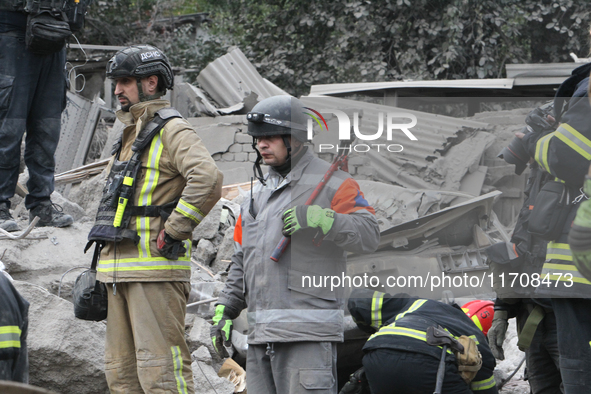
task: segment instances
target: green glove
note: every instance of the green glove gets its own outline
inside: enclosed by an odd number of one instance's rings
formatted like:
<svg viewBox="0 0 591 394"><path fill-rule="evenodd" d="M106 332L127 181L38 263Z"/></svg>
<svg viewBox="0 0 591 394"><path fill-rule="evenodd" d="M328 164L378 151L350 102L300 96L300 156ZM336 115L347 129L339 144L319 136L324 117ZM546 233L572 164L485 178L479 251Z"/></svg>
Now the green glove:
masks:
<svg viewBox="0 0 591 394"><path fill-rule="evenodd" d="M230 357L224 346L231 344L231 334L233 322L224 312L226 307L225 305L216 305L215 314L213 318L213 325L211 328L210 333L215 351L223 358Z"/></svg>
<svg viewBox="0 0 591 394"><path fill-rule="evenodd" d="M591 280L591 200L584 200L580 205L569 234L568 240L571 250L574 264L578 270L587 280ZM584 190L588 197L591 192L591 178L585 176Z"/></svg>
<svg viewBox="0 0 591 394"><path fill-rule="evenodd" d="M508 312L500 310L499 311L495 311L491 327L487 333L490 348L495 358L501 360L505 359L504 355L504 351L502 347L505 339L508 326Z"/></svg>
<svg viewBox="0 0 591 394"><path fill-rule="evenodd" d="M284 236L289 237L297 231L307 228L320 228L325 236L331 229L334 222L334 216L335 212L333 210L315 205L299 205L289 209L283 213L282 218L284 225L282 232Z"/></svg>

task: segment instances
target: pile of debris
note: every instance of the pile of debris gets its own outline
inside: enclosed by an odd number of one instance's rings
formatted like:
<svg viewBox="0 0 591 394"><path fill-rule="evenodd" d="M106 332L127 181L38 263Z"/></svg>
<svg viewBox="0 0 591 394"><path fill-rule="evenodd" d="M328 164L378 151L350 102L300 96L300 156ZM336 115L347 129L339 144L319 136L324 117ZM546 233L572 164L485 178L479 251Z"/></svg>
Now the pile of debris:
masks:
<svg viewBox="0 0 591 394"><path fill-rule="evenodd" d="M376 210L382 234L382 254L369 261L352 258L348 273L375 272L388 275L391 270L423 269L482 272L487 264L479 255L485 240L503 239L503 225L512 223L516 205L520 205L524 176L515 177L513 168L495 157L519 129L528 110L514 110L483 115L473 119L459 119L425 114L428 125L415 129L423 144L410 145L406 153L389 160L372 152L352 154L349 169ZM83 253L87 235L93 223L106 177L104 160L79 169L85 158L80 154L65 154L68 158L56 179L59 188L51 198L76 220L72 227L35 229L22 240L10 240L0 235L0 258L21 292L31 303L28 345L31 365L31 383L61 393L107 393L103 367L105 324L75 320L69 294L79 270L89 267L91 257ZM244 389L244 378L240 369L226 365L223 379L217 375L223 363L212 347L210 332L215 300L223 287L234 249L233 235L240 204L248 194L254 157L251 137L247 135L244 112L252 108L257 99L285 93L261 77L237 48L236 49L206 68L198 80L204 91L188 84L176 90L173 100L193 125L224 174L224 196L193 233L191 293L186 321L187 340L192 352L194 379L200 393L232 393ZM362 105L350 100L332 98L304 97L305 105L344 108ZM243 359L246 348L243 321L233 334L238 360ZM28 219L22 196L15 196L12 201L15 216L23 229ZM88 131L101 113L98 102L86 105L88 110L81 127ZM109 157L111 143L123 129L116 121L109 134L101 158ZM388 107L363 104L365 117L370 119ZM75 139L75 112L65 113L66 130ZM86 130L76 146L89 146L92 134ZM511 201L500 209L497 189L503 191ZM312 145L315 152L327 135L315 135ZM459 222L457 240L451 240L448 229ZM508 369L517 366L513 361L521 356L517 354L506 363ZM71 143L63 149L79 152ZM518 387L503 393L522 393ZM18 181L26 185L26 171ZM493 209L499 213L500 221L495 222ZM319 154L329 161L333 154Z"/></svg>

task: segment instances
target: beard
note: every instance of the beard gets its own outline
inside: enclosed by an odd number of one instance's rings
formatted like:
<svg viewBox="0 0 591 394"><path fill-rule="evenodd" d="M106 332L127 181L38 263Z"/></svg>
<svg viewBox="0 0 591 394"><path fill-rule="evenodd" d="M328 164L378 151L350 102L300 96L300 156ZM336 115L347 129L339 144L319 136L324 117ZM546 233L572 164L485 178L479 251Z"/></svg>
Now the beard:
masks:
<svg viewBox="0 0 591 394"><path fill-rule="evenodd" d="M124 112L129 112L130 107L133 105L130 101L128 97L121 95L122 96L118 96L118 98L122 98L126 100L128 102L125 105L121 104L121 110Z"/></svg>

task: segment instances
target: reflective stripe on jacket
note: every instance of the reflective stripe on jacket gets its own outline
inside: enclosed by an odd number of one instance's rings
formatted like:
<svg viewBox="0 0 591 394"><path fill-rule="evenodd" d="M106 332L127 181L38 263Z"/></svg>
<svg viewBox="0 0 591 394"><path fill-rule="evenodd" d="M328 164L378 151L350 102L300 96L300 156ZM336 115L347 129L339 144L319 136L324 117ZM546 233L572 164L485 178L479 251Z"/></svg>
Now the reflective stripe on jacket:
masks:
<svg viewBox="0 0 591 394"><path fill-rule="evenodd" d="M426 340L428 326L441 326L453 336L457 337L465 335L474 339L482 356L483 364L475 378L471 383L471 390L481 392L495 387L493 372L496 362L484 335L460 308L432 300L420 299L403 294L392 295L366 289L354 289L348 303L348 308L354 320L364 331L368 331L368 326L377 331L368 340L363 349L366 352L377 349L386 348L425 354L440 359L442 347L429 345ZM448 360L455 360L455 355L448 350ZM376 325L382 320L381 326Z"/></svg>
<svg viewBox="0 0 591 394"><path fill-rule="evenodd" d="M27 346L28 314L29 304L18 292L6 276L0 271L0 380L9 380L28 383L28 369Z"/></svg>
<svg viewBox="0 0 591 394"><path fill-rule="evenodd" d="M560 119L561 123L557 130L537 140L534 158L545 171L565 182L573 194L571 201L581 194L584 178L588 171L591 160L591 109L587 92L589 81L588 77L580 82L569 102L568 109ZM581 275L573 264L571 252L568 243L568 235L579 205L573 204L566 224L559 238L548 244L546 257L546 261L543 266L539 286L536 293L545 296L580 297L591 298L591 283Z"/></svg>
<svg viewBox="0 0 591 394"><path fill-rule="evenodd" d="M191 272L190 258L191 252L190 237L194 228L212 208L221 196L222 174L217 168L209 153L192 127L185 119L176 118L169 121L154 138L142 154L140 173L135 183L134 205L139 206L162 205L180 199L176 207L166 222L160 217L137 216L132 218L128 228L137 231L141 241L136 245L128 239L118 243L115 251L112 243L107 243L102 252L97 271L99 280L110 283L120 281L189 281ZM130 108L130 112L118 111L117 116L126 126L123 132L122 146L119 161L126 161L132 156L131 146L142 127L154 117L155 112L162 108L171 106L166 100L153 100L136 104ZM161 256L157 249L156 238L163 228L174 239L183 240L188 253L177 260L169 260Z"/></svg>
<svg viewBox="0 0 591 394"><path fill-rule="evenodd" d="M340 275L345 272L346 252L369 253L376 249L379 241L379 227L372 208L368 204L355 181L344 171L336 172L312 204L335 210L335 219L332 227L318 247L311 242L317 233L316 229L305 229L292 234L290 245L276 263L269 258L282 236L282 214L291 207L304 204L328 169L329 163L315 157L308 150L284 179L271 167L266 180L266 186L258 185L253 191L254 203L251 210L249 197L241 207L240 222L235 229L236 252L232 258L232 264L225 287L217 303L224 305L236 315L248 305L249 344L258 344L273 342L318 341L343 341L343 287L331 291L330 286L314 287L306 278Z"/></svg>

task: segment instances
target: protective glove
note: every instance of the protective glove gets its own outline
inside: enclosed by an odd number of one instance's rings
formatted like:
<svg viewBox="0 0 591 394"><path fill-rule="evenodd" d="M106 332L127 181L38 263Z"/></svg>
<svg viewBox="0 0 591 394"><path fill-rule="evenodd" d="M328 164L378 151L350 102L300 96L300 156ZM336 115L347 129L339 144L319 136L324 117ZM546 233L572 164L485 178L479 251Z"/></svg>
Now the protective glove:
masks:
<svg viewBox="0 0 591 394"><path fill-rule="evenodd" d="M157 240L157 246L158 250L162 256L170 260L176 260L180 257L184 256L187 250L184 246L182 241L174 239L166 233L164 229L159 233Z"/></svg>
<svg viewBox="0 0 591 394"><path fill-rule="evenodd" d="M574 264L578 270L586 279L591 280L591 200L584 200L580 205L568 236L568 242L571 249ZM591 178L586 175L584 185L584 191L587 196L591 196Z"/></svg>
<svg viewBox="0 0 591 394"><path fill-rule="evenodd" d="M339 393L340 394L369 394L370 392L368 382L365 373L364 366L350 375L349 379L343 387Z"/></svg>
<svg viewBox="0 0 591 394"><path fill-rule="evenodd" d="M494 316L491 327L488 332L488 339L490 348L495 358L499 360L504 360L504 351L502 347L505 339L508 326L508 312L506 311L499 310L494 312Z"/></svg>
<svg viewBox="0 0 591 394"><path fill-rule="evenodd" d="M325 236L331 229L334 222L334 216L335 212L333 210L315 205L299 205L289 209L283 213L282 218L284 225L282 232L284 236L289 237L297 231L307 228L320 228Z"/></svg>
<svg viewBox="0 0 591 394"><path fill-rule="evenodd" d="M213 325L211 328L210 333L215 351L223 358L230 357L224 346L231 346L231 334L233 325L233 321L224 313L226 306L221 304L216 306L215 313L213 319Z"/></svg>

